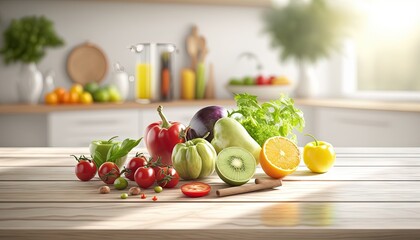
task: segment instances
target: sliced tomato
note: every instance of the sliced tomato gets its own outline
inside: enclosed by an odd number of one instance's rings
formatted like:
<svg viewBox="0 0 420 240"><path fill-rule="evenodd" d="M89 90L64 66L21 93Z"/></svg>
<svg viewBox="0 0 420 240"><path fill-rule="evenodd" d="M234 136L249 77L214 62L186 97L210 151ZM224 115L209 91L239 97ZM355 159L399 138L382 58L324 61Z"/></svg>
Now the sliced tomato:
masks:
<svg viewBox="0 0 420 240"><path fill-rule="evenodd" d="M188 183L181 186L181 190L183 193L185 195L189 197L202 197L208 195L211 190L211 186L205 183L199 182L190 182L192 183Z"/></svg>

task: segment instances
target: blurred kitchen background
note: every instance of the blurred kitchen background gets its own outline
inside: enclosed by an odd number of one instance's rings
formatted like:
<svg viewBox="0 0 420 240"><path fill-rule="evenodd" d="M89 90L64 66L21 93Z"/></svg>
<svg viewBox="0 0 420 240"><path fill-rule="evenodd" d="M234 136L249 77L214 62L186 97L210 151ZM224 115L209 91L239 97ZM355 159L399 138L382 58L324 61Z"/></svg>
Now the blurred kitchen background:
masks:
<svg viewBox="0 0 420 240"><path fill-rule="evenodd" d="M420 2L407 0L342 0L338 1L284 0L157 0L0 0L0 33L11 27L12 20L30 16L43 16L52 22L54 31L63 41L63 45L49 48L36 66L43 75L43 89L38 103L29 105L30 99L23 100L17 86L28 64L20 62L5 64L5 54L0 55L0 147L19 146L87 146L92 139L106 139L112 136L139 138L148 124L159 119L155 109L156 103L136 103L136 70L139 59L129 48L138 43L173 43L177 49L172 55L170 62L171 77L170 81L171 99L162 103L169 119L187 124L197 110L207 105L222 105L228 108L235 107L232 92L247 92L259 94L261 98L273 98L267 95L274 90L275 96L285 93L294 98L297 106L304 111L306 123L305 133L311 133L337 147L420 147L419 127L420 114L420 16L417 12ZM92 46L102 54L105 60L104 74L99 81L102 87L114 82L117 74L113 64L119 63L132 81L127 80L130 90L124 103L67 104L49 105L45 103L46 87L70 89L75 83L71 70L69 57L78 46ZM187 50L187 39L193 35L194 25L205 41L207 51L204 61L206 85L213 88L199 100L196 94L190 100L183 84L189 81L188 70L191 66L191 57ZM276 83L246 88L246 76L254 80L259 75ZM282 47L272 45L275 33L279 35L277 41L292 46L287 59L281 59ZM308 18L302 20L294 7L306 6L317 3ZM321 43L314 57L310 54L313 48L307 49L302 58L299 51L312 43ZM311 16L324 26L319 31L312 31ZM298 142L301 147L310 140L298 134ZM5 35L0 36L0 47L6 46ZM78 61L86 60L83 67L94 61L83 57ZM266 30L274 25L282 30ZM325 8L331 16L326 19ZM153 102L160 102L157 97Z"/></svg>

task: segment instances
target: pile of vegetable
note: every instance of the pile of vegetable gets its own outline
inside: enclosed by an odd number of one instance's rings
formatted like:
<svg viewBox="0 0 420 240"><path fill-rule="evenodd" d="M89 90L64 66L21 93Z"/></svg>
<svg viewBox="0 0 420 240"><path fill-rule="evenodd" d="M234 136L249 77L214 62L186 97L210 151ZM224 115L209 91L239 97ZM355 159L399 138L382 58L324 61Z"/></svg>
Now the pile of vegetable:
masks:
<svg viewBox="0 0 420 240"><path fill-rule="evenodd" d="M127 156L131 150L139 144L141 140L126 139L122 142L116 141L114 137L108 140L92 141L90 146L91 158L85 156L75 157L78 162L76 169L76 176L83 181L87 181L93 178L97 172L100 179L106 184L113 184L115 189L120 190L126 189L132 180L137 186L129 189L130 195L139 195L142 189L147 189L154 186L154 193L160 193L165 188L175 188L181 179L188 181L206 178L215 172L226 183L231 186L237 186L245 184L252 178L261 159L265 162L270 160L264 149L267 145L276 146L276 141L273 137L288 142L290 146L297 148L289 139L297 140L292 130L302 131L305 124L302 111L296 108L292 99L282 95L279 99L259 104L255 96L247 94L240 94L235 96L237 108L228 112L225 108L218 106L208 106L198 111L193 117L187 127L179 122L169 121L164 114L162 105L158 107L157 113L162 120L150 124L146 129L144 137L149 156L141 153L135 154L124 167ZM185 195L191 197L199 197L207 195L211 190L211 186L201 182L188 182L181 187L181 192ZM102 186L98 192L103 193L108 193L112 190L107 186ZM298 149L294 160L300 162ZM120 197L124 199L130 196L124 192ZM277 148L273 150L275 154L280 153ZM286 170L288 175L295 170ZM143 192L141 199L147 198ZM152 200L156 201L158 197L154 196ZM271 144L266 143L271 139Z"/></svg>

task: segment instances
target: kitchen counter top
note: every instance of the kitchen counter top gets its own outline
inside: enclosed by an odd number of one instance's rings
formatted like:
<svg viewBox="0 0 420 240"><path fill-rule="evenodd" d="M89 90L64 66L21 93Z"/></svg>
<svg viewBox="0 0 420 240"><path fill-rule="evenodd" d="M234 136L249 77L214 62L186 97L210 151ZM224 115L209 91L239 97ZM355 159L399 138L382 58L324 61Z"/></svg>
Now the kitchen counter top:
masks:
<svg viewBox="0 0 420 240"><path fill-rule="evenodd" d="M9 114L24 114L43 113L69 111L84 111L118 109L144 109L157 108L158 105L163 105L166 107L177 107L200 106L216 105L229 106L234 106L236 102L232 99L211 99L207 100L196 100L192 101L184 100L180 100L165 102L160 102L145 104L135 102L113 103L96 103L88 105L76 104L78 105L55 105L55 106L40 104L36 105L14 104L4 104L0 105L0 115ZM295 98L295 104L303 106L326 107L353 109L378 110L391 111L416 112L420 112L420 102L406 102L384 101L363 100L349 99L337 99L317 98L315 99Z"/></svg>
<svg viewBox="0 0 420 240"><path fill-rule="evenodd" d="M137 196L131 196L125 200L118 198L123 191L112 189L110 194L102 195L97 193L98 188L104 184L96 177L90 182L79 182L74 175L75 160L69 154L88 154L88 148L0 148L0 239L100 239L124 239L138 237L145 239L271 239L275 237L287 239L352 239L356 238L371 239L417 239L420 233L420 148L337 148L336 166L330 172L323 174L312 174L302 165L295 173L283 179L283 186L270 190L220 198L216 197L216 190L227 186L215 175L203 180L212 185L212 191L208 196L196 199L184 197L178 188L183 182L174 189L166 189L157 195L152 189L143 190L148 199L141 199ZM258 168L255 177L265 177L264 173ZM151 199L155 194L160 199L155 203ZM136 185L130 181L129 186Z"/></svg>
<svg viewBox="0 0 420 240"><path fill-rule="evenodd" d="M16 104L8 104L0 105L0 114L15 114L38 113L61 112L64 111L87 111L98 110L139 109L156 109L160 105L167 107L179 107L196 106L219 105L231 105L235 104L233 100L229 99L225 100L221 99L214 99L212 100L196 100L192 101L184 100L180 100L164 102L144 103L133 102L113 103L107 103L79 104L53 105L37 104L38 105Z"/></svg>

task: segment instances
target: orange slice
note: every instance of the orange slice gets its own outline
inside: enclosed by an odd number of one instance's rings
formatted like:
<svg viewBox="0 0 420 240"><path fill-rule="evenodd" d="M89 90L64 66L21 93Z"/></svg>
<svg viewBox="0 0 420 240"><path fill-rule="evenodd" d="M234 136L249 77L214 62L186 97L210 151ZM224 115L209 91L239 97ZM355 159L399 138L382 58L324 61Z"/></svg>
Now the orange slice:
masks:
<svg viewBox="0 0 420 240"><path fill-rule="evenodd" d="M261 166L265 173L271 177L276 178L281 178L294 172L298 168L301 159L299 150L295 143L284 137L276 136L277 137L272 137L266 140L262 147L260 154L260 162Z"/></svg>

